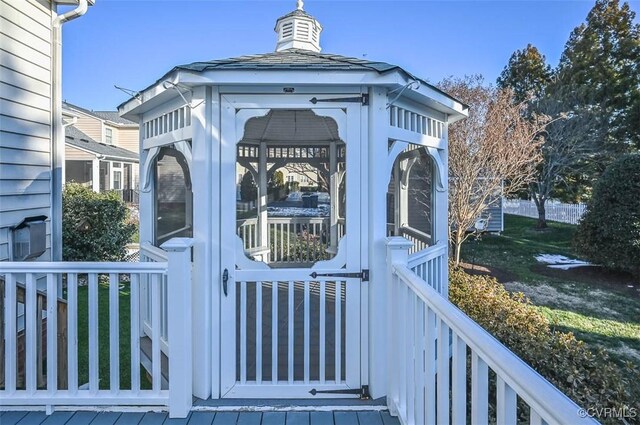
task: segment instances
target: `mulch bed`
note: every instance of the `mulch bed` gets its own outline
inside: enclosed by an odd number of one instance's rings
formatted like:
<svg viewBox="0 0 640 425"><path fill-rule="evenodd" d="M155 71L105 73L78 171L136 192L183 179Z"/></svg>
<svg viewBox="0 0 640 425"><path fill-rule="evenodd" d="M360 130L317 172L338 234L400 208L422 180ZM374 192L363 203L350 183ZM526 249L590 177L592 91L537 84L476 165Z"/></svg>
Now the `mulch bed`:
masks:
<svg viewBox="0 0 640 425"><path fill-rule="evenodd" d="M496 267L491 267L482 265L466 263L460 263L461 267L463 268L466 273L473 275L490 276L496 278L497 282L504 283L509 282L517 280L517 276L513 273Z"/></svg>

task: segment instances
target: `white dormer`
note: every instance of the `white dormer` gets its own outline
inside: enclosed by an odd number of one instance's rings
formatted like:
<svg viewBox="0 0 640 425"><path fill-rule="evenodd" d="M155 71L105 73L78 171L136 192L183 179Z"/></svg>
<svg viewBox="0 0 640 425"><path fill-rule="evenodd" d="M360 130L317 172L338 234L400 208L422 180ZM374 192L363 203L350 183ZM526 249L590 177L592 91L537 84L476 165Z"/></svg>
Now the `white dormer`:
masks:
<svg viewBox="0 0 640 425"><path fill-rule="evenodd" d="M303 1L297 0L297 9L290 13L279 18L276 23L275 30L278 35L278 39L276 51L281 51L292 48L312 51L317 52L321 52L320 41L320 35L322 28L319 22L312 16L303 10Z"/></svg>

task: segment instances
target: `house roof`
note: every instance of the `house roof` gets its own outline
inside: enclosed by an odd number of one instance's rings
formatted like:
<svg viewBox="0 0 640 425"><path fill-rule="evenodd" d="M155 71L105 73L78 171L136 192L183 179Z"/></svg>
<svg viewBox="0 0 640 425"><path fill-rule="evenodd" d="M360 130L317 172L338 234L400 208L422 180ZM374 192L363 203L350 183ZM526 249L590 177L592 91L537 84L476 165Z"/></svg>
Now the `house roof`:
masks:
<svg viewBox="0 0 640 425"><path fill-rule="evenodd" d="M120 116L117 111L95 111L86 109L68 102L63 102L63 108L65 108L83 113L104 121L108 121L114 124L124 126L138 126L139 124L133 121L127 119Z"/></svg>
<svg viewBox="0 0 640 425"><path fill-rule="evenodd" d="M129 162L138 162L139 158L138 154L123 148L98 142L94 140L83 132L70 125L65 128L65 143L71 146L99 155L112 159L129 160Z"/></svg>
<svg viewBox="0 0 640 425"><path fill-rule="evenodd" d="M121 117L120 116L117 111L92 111L92 114L104 120L112 122L117 124L129 126L138 126L139 124L135 122L125 118Z"/></svg>

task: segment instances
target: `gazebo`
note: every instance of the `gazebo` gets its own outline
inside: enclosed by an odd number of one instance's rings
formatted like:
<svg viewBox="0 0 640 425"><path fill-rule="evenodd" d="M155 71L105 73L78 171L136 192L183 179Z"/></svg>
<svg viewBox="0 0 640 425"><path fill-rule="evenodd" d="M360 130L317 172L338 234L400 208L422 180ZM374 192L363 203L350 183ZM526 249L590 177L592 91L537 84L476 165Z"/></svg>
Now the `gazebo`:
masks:
<svg viewBox="0 0 640 425"><path fill-rule="evenodd" d="M298 3L296 10L276 20L277 45L274 52L177 66L118 108L122 116L140 123L141 181L140 212L141 256L152 262L159 246L169 239L182 236L193 238L192 330L193 334L193 393L200 398L299 398L385 396L387 383L386 348L390 336L387 327L387 236L403 236L413 242L412 252L431 250L437 254L438 266L429 270L431 285L446 296L447 186L447 125L465 117L468 107L430 84L395 65L320 52L321 24ZM142 327L148 338L154 337L149 324ZM166 351L165 331L161 331L161 347Z"/></svg>

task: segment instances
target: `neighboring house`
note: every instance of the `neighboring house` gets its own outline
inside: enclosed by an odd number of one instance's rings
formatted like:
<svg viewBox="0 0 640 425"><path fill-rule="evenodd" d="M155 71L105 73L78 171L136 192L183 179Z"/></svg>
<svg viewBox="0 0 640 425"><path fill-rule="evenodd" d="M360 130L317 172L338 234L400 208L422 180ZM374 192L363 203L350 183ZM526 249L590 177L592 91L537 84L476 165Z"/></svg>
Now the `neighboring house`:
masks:
<svg viewBox="0 0 640 425"><path fill-rule="evenodd" d="M139 160L138 149L139 138L138 124L129 120L119 117L116 111L92 111L64 102L63 107L63 114L66 122L65 133L65 182L78 182L92 187L94 191L99 192L114 190L121 192L124 200L133 203L139 184L138 164Z"/></svg>
<svg viewBox="0 0 640 425"><path fill-rule="evenodd" d="M62 16L55 14L58 4L78 4L78 1L20 0L0 0L0 260L48 260L61 258L61 237L61 195L62 151L60 105L60 74L61 50L54 40L60 36L62 23L83 14L87 7L87 1L82 1L79 7Z"/></svg>

